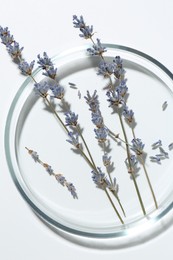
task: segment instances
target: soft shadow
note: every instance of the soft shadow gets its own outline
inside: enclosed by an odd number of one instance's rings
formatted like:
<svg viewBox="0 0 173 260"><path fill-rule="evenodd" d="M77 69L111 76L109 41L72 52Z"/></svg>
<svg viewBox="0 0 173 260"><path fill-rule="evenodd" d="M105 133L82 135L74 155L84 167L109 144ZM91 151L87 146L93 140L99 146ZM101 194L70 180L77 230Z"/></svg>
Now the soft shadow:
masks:
<svg viewBox="0 0 173 260"><path fill-rule="evenodd" d="M82 236L65 231L62 229L56 227L49 223L33 210L33 211L38 219L48 228L53 232L65 240L69 242L78 246L95 250L95 249L100 250L112 251L123 250L133 247L137 247L142 246L147 243L154 239L158 239L158 236L163 236L168 229L172 227L173 222L172 217L169 216L169 220L168 222L164 221L160 221L160 225L158 229L152 234L149 232L146 234L144 239L141 235L136 235L132 233L128 240L126 239L126 244L123 240L126 238L124 237L118 237L120 236L110 238L90 237L88 237ZM126 231L124 226L124 236L127 236ZM172 209L173 205L170 206ZM148 220L150 221L149 217Z"/></svg>

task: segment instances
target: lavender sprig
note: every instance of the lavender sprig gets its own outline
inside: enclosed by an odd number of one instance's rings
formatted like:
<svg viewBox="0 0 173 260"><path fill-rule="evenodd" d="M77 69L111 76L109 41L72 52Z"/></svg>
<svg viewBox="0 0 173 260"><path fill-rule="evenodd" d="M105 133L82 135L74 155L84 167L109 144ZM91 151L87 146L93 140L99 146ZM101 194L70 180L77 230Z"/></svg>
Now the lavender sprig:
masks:
<svg viewBox="0 0 173 260"><path fill-rule="evenodd" d="M17 59L18 61L19 68L22 74L26 76L31 76L33 69L35 61L33 61L30 63L26 62L21 56L22 56L23 47L20 48L19 43L17 43L14 39L13 35L10 34L10 32L7 27L4 28L0 26L0 37L2 42L6 47L8 52L12 58L13 59Z"/></svg>
<svg viewBox="0 0 173 260"><path fill-rule="evenodd" d="M102 69L100 69L99 74L102 74L110 79L110 89L107 93L108 99L108 101L112 107L118 108L118 114L122 128L126 145L127 155L129 163L129 165L131 164L130 159L130 151L128 143L128 141L126 133L121 116L120 112L119 107L124 106L126 105L124 99L125 98L121 96L120 92L117 92L113 85L110 73L106 70L108 69L103 67L103 71ZM122 63L122 59L118 56L117 55L113 61L114 66L111 66L111 69L116 79L121 80L125 79L124 78L125 71L123 68ZM137 183L133 174L132 175L132 176L137 194L139 199L142 210L144 214L145 216L146 214L145 208L139 191L139 189ZM109 68L106 64L104 57L103 57L101 53L100 56L101 57L103 62L102 64L107 67ZM90 38L93 44L96 45L93 40L91 35L91 37Z"/></svg>
<svg viewBox="0 0 173 260"><path fill-rule="evenodd" d="M37 57L38 59L37 63L39 64L39 68L45 69L43 70L50 69L48 68L53 66L53 64L51 60L48 56L46 52L43 52L43 57L40 56L40 53Z"/></svg>
<svg viewBox="0 0 173 260"><path fill-rule="evenodd" d="M59 183L63 186L67 187L68 191L70 192L74 199L77 199L78 197L76 192L76 188L75 187L72 183L68 182L67 181L63 175L62 174L58 174L54 172L51 166L46 163L42 162L40 159L38 153L34 151L25 147L26 148L28 152L34 160L36 162L37 162L44 167L47 172L48 172L50 176L54 176L58 182Z"/></svg>
<svg viewBox="0 0 173 260"><path fill-rule="evenodd" d="M109 165L110 167L111 161L111 157L107 157L109 156L105 153L105 142L107 141L107 137L109 133L109 131L107 127L105 127L104 122L100 109L99 105L99 101L96 89L93 94L92 96L89 92L88 90L87 92L87 96L83 97L86 99L86 103L89 105L89 109L91 112L91 116L93 124L97 127L94 131L96 135L96 138L98 141L103 147L104 154L102 158L104 166L105 166L109 177L110 182L109 183L106 177L107 182L105 183L109 184L107 187L114 195L116 198L119 204L124 215L126 217L124 209L118 196L116 190L114 186L114 181L113 183L112 178L109 171L108 170Z"/></svg>
<svg viewBox="0 0 173 260"><path fill-rule="evenodd" d="M103 53L107 51L106 48L107 47L104 47L101 43L100 39L96 39L97 41L97 43L93 45L93 47L92 48L88 48L87 50L89 54L91 54L93 56L97 56L97 55L101 56Z"/></svg>
<svg viewBox="0 0 173 260"><path fill-rule="evenodd" d="M81 33L80 32L79 36L85 39L91 39L93 35L93 26L87 26L84 21L83 16L80 16L79 18L75 15L73 15L73 23L75 28L79 28Z"/></svg>

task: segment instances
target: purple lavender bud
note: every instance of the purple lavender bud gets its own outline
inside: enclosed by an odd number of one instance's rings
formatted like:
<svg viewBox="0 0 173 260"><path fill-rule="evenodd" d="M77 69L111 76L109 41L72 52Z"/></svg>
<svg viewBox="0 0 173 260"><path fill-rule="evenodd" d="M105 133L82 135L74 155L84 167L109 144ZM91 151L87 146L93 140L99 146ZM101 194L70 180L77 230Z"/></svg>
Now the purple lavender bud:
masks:
<svg viewBox="0 0 173 260"><path fill-rule="evenodd" d="M47 70L48 68L53 66L53 64L51 60L48 56L46 52L43 52L43 57L40 56L40 54L36 57L38 57L38 62L36 63L38 63L40 68Z"/></svg>
<svg viewBox="0 0 173 260"><path fill-rule="evenodd" d="M70 139L66 140L68 142L74 146L78 148L79 148L79 144L80 146L79 141L79 134L77 133L69 132L68 135Z"/></svg>
<svg viewBox="0 0 173 260"><path fill-rule="evenodd" d="M50 77L51 79L55 79L56 77L57 72L57 68L54 68L54 66L52 66L47 69L46 70L43 74L44 75Z"/></svg>
<svg viewBox="0 0 173 260"><path fill-rule="evenodd" d="M34 90L37 95L46 96L47 93L50 88L50 85L46 82L43 82L39 83L35 83L34 86Z"/></svg>
<svg viewBox="0 0 173 260"><path fill-rule="evenodd" d="M20 69L22 74L25 75L31 75L32 73L32 72L34 65L35 61L32 61L30 64L25 61L22 61L19 65L19 69Z"/></svg>
<svg viewBox="0 0 173 260"><path fill-rule="evenodd" d="M65 117L66 125L67 126L76 126L77 125L78 115L77 115L74 113L70 111L66 113L65 112L66 119Z"/></svg>
<svg viewBox="0 0 173 260"><path fill-rule="evenodd" d="M131 150L133 150L137 155L141 155L143 153L143 149L145 145L142 143L141 139L137 138L136 138L132 140L132 146Z"/></svg>
<svg viewBox="0 0 173 260"><path fill-rule="evenodd" d="M128 123L132 123L132 122L134 119L134 114L133 110L129 110L127 106L126 105L123 109L123 115L125 119L126 119Z"/></svg>
<svg viewBox="0 0 173 260"><path fill-rule="evenodd" d="M54 85L50 87L51 90L53 94L53 97L58 99L62 99L64 97L65 91L63 87L59 85Z"/></svg>
<svg viewBox="0 0 173 260"><path fill-rule="evenodd" d="M7 47L7 50L9 54L10 54L13 59L20 58L21 57L21 53L24 48L22 48L24 47L20 48L19 43L15 42L14 42L12 46L12 44Z"/></svg>
<svg viewBox="0 0 173 260"><path fill-rule="evenodd" d="M101 170L101 168L97 167L97 171L95 170L92 171L91 174L92 172L92 177L93 181L96 185L97 188L104 189L108 186L108 182L105 175Z"/></svg>
<svg viewBox="0 0 173 260"><path fill-rule="evenodd" d="M87 96L83 97L86 99L86 103L89 105L90 109L92 112L96 112L99 108L99 102L98 97L96 89L91 97L91 95L90 94L88 90L87 92Z"/></svg>
<svg viewBox="0 0 173 260"><path fill-rule="evenodd" d="M108 134L109 132L107 128L106 127L102 127L100 128L94 129L95 135L96 133L96 138L98 141L98 142L102 143L106 141L107 139Z"/></svg>
<svg viewBox="0 0 173 260"><path fill-rule="evenodd" d="M101 55L108 50L106 50L106 47L102 46L102 45L99 39L97 39L97 43L93 45L93 47L92 48L88 48L87 50L89 53L90 54L93 56L98 55L100 56Z"/></svg>
<svg viewBox="0 0 173 260"><path fill-rule="evenodd" d="M78 198L76 191L76 190L75 186L71 183L66 183L66 185L68 189L69 193L70 192L74 199L77 198Z"/></svg>

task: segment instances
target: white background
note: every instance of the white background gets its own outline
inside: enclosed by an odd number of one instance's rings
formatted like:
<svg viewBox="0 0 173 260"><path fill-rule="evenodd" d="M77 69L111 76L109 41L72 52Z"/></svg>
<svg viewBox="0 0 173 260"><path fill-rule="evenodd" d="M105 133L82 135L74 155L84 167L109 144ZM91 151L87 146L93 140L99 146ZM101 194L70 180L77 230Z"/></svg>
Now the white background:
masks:
<svg viewBox="0 0 173 260"><path fill-rule="evenodd" d="M97 1L89 0L85 1L77 0L70 1L64 0L61 1L57 0L0 0L0 25L9 27L16 40L24 47L24 57L29 61L35 59L37 54L46 51L52 56L60 51L82 44L82 39L78 37L78 31L72 27L72 14L83 15L88 24L93 24L96 32L103 42L120 44L135 48L148 54L157 59L171 70L173 70L173 0L115 0ZM20 260L35 259L39 260L56 259L74 259L78 257L85 259L91 258L100 260L105 259L149 259L153 258L162 259L172 259L173 253L172 245L173 237L173 228L171 227L158 237L142 245L127 249L115 250L99 250L83 247L63 238L60 234L56 234L47 227L34 215L29 207L20 196L14 185L8 170L4 152L4 126L9 107L14 96L17 90L25 78L21 76L16 66L12 62L3 45L0 45L0 88L1 92L0 97L0 158L1 162L0 173L0 259L7 260Z"/></svg>

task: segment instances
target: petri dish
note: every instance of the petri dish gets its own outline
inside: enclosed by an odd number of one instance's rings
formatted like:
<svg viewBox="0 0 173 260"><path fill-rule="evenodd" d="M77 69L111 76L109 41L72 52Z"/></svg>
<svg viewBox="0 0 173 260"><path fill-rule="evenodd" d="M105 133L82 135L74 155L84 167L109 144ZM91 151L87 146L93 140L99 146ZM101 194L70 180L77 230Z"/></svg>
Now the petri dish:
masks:
<svg viewBox="0 0 173 260"><path fill-rule="evenodd" d="M84 239L93 239L97 245L102 244L109 246L112 242L115 247L124 247L139 244L158 234L171 224L173 199L173 151L168 149L169 144L173 142L173 125L171 121L171 115L173 108L173 76L171 72L155 59L137 50L123 46L109 44L105 44L107 51L104 56L106 61L111 62L115 56L121 56L126 74L128 90L127 106L135 112L135 134L145 145L144 149L146 153L145 165L157 199L158 209L156 210L146 179L142 165L139 163L139 171L136 179L146 211L145 217L142 212L133 181L125 166L126 154L126 145L119 140L114 140L109 136L107 143L107 150L112 162L111 176L116 178L118 186L118 194L127 216L124 217L115 197L111 196L123 219L124 224L121 223L103 190L96 187L92 180L91 168L80 154L66 141L68 138L67 134L43 99L34 94L33 90L34 82L31 78L27 78L18 91L10 107L6 123L5 136L5 151L10 172L16 186L25 200L44 221L55 229L59 229ZM99 146L94 133L95 127L91 121L91 114L85 100L87 89L92 95L96 89L99 97L100 107L106 126L123 139L123 134L117 114L113 112L108 103L106 93L110 80L97 75L100 58L95 56L89 56L86 50L88 46L83 46L65 51L53 57L52 61L58 69L57 74L57 82L65 88L64 102L57 100L51 104L65 123L65 113L69 108L78 115L81 129L96 165L106 171L102 163L103 147ZM58 183L54 177L49 175L39 163L35 163L29 156L25 147L35 151L39 154L41 160L51 165L55 173L62 173L66 179L74 184L79 198L74 200L67 189ZM159 163L153 162L149 158L160 152L159 148L152 149L152 144L160 139L162 143L162 147L167 154ZM40 69L36 69L33 74L34 78L37 82L47 80ZM129 143L133 138L131 130L124 120L125 127ZM163 105L166 101L167 105L163 110Z"/></svg>

